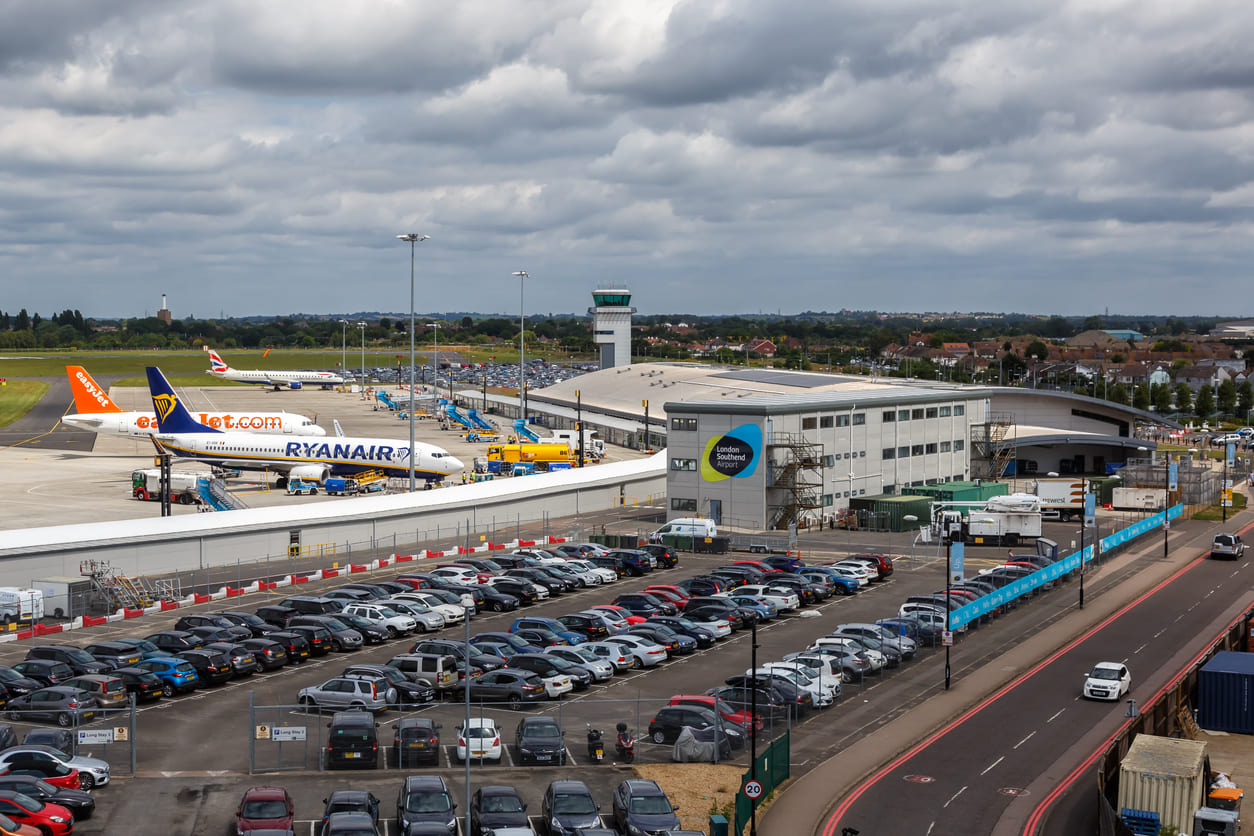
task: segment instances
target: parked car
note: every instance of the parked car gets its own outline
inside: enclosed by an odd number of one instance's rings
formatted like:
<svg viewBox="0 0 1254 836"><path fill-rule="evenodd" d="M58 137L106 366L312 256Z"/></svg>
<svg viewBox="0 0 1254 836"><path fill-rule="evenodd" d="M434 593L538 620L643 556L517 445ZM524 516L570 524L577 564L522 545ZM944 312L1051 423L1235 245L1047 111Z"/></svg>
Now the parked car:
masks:
<svg viewBox="0 0 1254 836"><path fill-rule="evenodd" d="M204 645L204 640L191 632L170 630L172 631L164 631L147 636L145 640L162 650L172 654L184 650L198 649Z"/></svg>
<svg viewBox="0 0 1254 836"><path fill-rule="evenodd" d="M578 681L585 689L591 679L585 672L572 670L573 665L564 661L547 657L542 654L519 654L511 659L510 667L531 672L539 676L544 683L548 696L555 700L575 689Z"/></svg>
<svg viewBox="0 0 1254 836"><path fill-rule="evenodd" d="M393 760L397 767L404 769L412 766L424 764L434 766L439 765L440 750L439 731L442 725L427 717L404 717L395 724L392 746L393 750Z"/></svg>
<svg viewBox="0 0 1254 836"><path fill-rule="evenodd" d="M443 777L433 775L406 776L398 793L396 814L397 826L406 833L411 824L432 822L443 825L452 833L456 831L456 803L450 790Z"/></svg>
<svg viewBox="0 0 1254 836"><path fill-rule="evenodd" d="M557 647L546 649L545 654L553 658L560 659L570 663L589 674L594 682L607 681L612 677L615 670L613 665L609 661L598 658L595 653L587 650L582 645L571 647Z"/></svg>
<svg viewBox="0 0 1254 836"><path fill-rule="evenodd" d="M20 760L15 762L9 767L0 768L0 776L27 775L37 777L55 787L69 789L80 789L82 783L78 770L63 765L53 761L27 760Z"/></svg>
<svg viewBox="0 0 1254 836"><path fill-rule="evenodd" d="M263 671L269 671L284 667L288 662L288 651L282 642L268 637L246 639L239 642L240 646L251 652Z"/></svg>
<svg viewBox="0 0 1254 836"><path fill-rule="evenodd" d="M669 706L695 706L709 709L718 713L722 718L724 722L734 724L750 734L755 734L762 729L763 725L762 719L748 711L738 709L726 701L714 696L699 694L681 694L670 697Z"/></svg>
<svg viewBox="0 0 1254 836"><path fill-rule="evenodd" d="M355 813L364 814L373 825L377 825L380 800L367 790L349 789L340 789L332 792L327 798L323 799L324 808L321 823L325 828L331 816L339 813Z"/></svg>
<svg viewBox="0 0 1254 836"><path fill-rule="evenodd" d="M569 629L566 624L557 618L553 618L533 616L523 616L514 620L509 629L509 633L516 633L521 630L530 629L540 629L550 631L563 639L569 644L578 644L588 639L582 632Z"/></svg>
<svg viewBox="0 0 1254 836"><path fill-rule="evenodd" d="M36 827L43 836L62 836L73 831L73 815L69 809L53 803L47 803L14 791L0 790L0 814L14 821Z"/></svg>
<svg viewBox="0 0 1254 836"><path fill-rule="evenodd" d="M325 626L303 625L296 624L288 627L286 632L294 633L306 641L309 655L313 657L326 656L331 650L333 643L330 631Z"/></svg>
<svg viewBox="0 0 1254 836"><path fill-rule="evenodd" d="M203 649L181 651L177 654L177 658L186 660L196 671L200 685L205 687L217 685L227 682L234 676L229 656L220 650Z"/></svg>
<svg viewBox="0 0 1254 836"><path fill-rule="evenodd" d="M336 619L362 635L364 644L381 644L393 637L385 625L354 613L342 612L336 614Z"/></svg>
<svg viewBox="0 0 1254 836"><path fill-rule="evenodd" d="M75 732L66 728L32 728L24 735L21 745L34 746L47 746L57 750L68 756L74 753L75 747Z"/></svg>
<svg viewBox="0 0 1254 836"><path fill-rule="evenodd" d="M40 645L30 647L25 655L25 660L49 660L66 664L72 669L75 675L106 673L112 669L111 665L96 659L84 649L69 645Z"/></svg>
<svg viewBox="0 0 1254 836"><path fill-rule="evenodd" d="M693 705L669 705L661 708L650 722L648 732L650 739L656 744L670 744L675 742L684 727L688 727L698 730L714 728L719 730L720 758L725 759L731 757L733 749L743 748L746 737L743 728L733 723L724 723L712 709Z"/></svg>
<svg viewBox="0 0 1254 836"><path fill-rule="evenodd" d="M381 711L397 701L397 692L383 676L339 676L319 684L301 689L298 695L300 705L312 708L353 709Z"/></svg>
<svg viewBox="0 0 1254 836"><path fill-rule="evenodd" d="M224 654L230 662L232 673L235 677L250 676L262 668L252 651L247 647L237 643L221 641L223 642L211 642L205 645L203 649L214 651Z"/></svg>
<svg viewBox="0 0 1254 836"><path fill-rule="evenodd" d="M354 709L337 712L328 724L328 733L325 760L325 764L328 769L345 767L373 769L378 767L377 723L369 712Z"/></svg>
<svg viewBox="0 0 1254 836"><path fill-rule="evenodd" d="M501 761L503 749L500 732L493 719L484 717L470 717L468 724L458 725L458 735L455 750L455 759L459 762L463 762L468 758L479 760L489 760L499 764Z"/></svg>
<svg viewBox="0 0 1254 836"><path fill-rule="evenodd" d="M253 787L246 789L236 809L236 834L243 834L258 830L288 830L292 828L294 816L294 804L292 798L284 787L266 785Z"/></svg>
<svg viewBox="0 0 1254 836"><path fill-rule="evenodd" d="M653 780L633 778L621 782L614 791L612 804L614 826L622 833L656 833L679 829L681 825L674 806L659 785Z"/></svg>
<svg viewBox="0 0 1254 836"><path fill-rule="evenodd" d="M97 786L106 786L110 781L110 766L106 761L88 756L67 754L56 748L39 745L27 745L23 744L0 752L0 771L16 771L20 764L37 763L53 763L79 772L80 788L89 790Z"/></svg>
<svg viewBox="0 0 1254 836"><path fill-rule="evenodd" d="M278 631L283 628L269 623L256 614L243 611L229 611L216 614L231 623L248 629L252 637L256 638L265 637L274 632Z"/></svg>
<svg viewBox="0 0 1254 836"><path fill-rule="evenodd" d="M91 694L80 689L62 685L48 687L11 699L6 709L6 715L10 720L28 722L38 720L54 722L63 727L80 724L94 719L97 713L96 703Z"/></svg>
<svg viewBox="0 0 1254 836"><path fill-rule="evenodd" d="M63 807L70 811L76 823L90 819L95 811L95 798L87 791L76 789L69 789L55 786L34 775L7 774L0 776L0 790L20 793L31 798Z"/></svg>
<svg viewBox="0 0 1254 836"><path fill-rule="evenodd" d="M134 695L137 702L146 702L159 700L163 695L163 686L160 678L154 673L134 667L126 667L113 670L113 674L121 678L128 693Z"/></svg>
<svg viewBox="0 0 1254 836"><path fill-rule="evenodd" d="M478 788L473 794L470 808L471 836L482 836L486 833L492 833L509 828L523 828L530 829L526 807L514 787L499 785L490 785Z"/></svg>
<svg viewBox="0 0 1254 836"><path fill-rule="evenodd" d="M564 733L554 718L542 715L522 718L516 729L515 742L518 752L518 764L523 765L530 763L540 763L564 765L567 757L564 739Z"/></svg>
<svg viewBox="0 0 1254 836"><path fill-rule="evenodd" d="M665 648L651 640L638 636L619 634L606 639L604 643L618 646L631 658L632 668L651 667L660 663L668 658L668 654Z"/></svg>
<svg viewBox="0 0 1254 836"><path fill-rule="evenodd" d="M496 655L507 660L520 653L542 652L545 647L530 643L514 632L493 631L477 634L471 637L470 643L478 648L486 642L497 646L504 645L507 649L507 653L496 653L492 651L483 651L492 655Z"/></svg>
<svg viewBox="0 0 1254 836"><path fill-rule="evenodd" d="M123 642L105 641L88 645L83 649L95 659L107 665L112 669L127 667L139 661L142 657L141 652L133 646Z"/></svg>
<svg viewBox="0 0 1254 836"><path fill-rule="evenodd" d="M101 708L119 708L129 705L129 699L124 682L121 678L111 674L87 674L75 677L65 683L66 688L76 688L89 694L94 700L96 705Z"/></svg>
<svg viewBox="0 0 1254 836"><path fill-rule="evenodd" d="M548 785L543 798L540 817L545 831L551 836L576 836L588 829L601 827L600 807L595 801L586 784L578 780L555 780Z"/></svg>
<svg viewBox="0 0 1254 836"><path fill-rule="evenodd" d="M252 630L231 620L220 614L208 613L195 613L184 615L177 620L173 629L192 632L196 627L214 627L227 631L221 640L236 641L252 637Z"/></svg>
<svg viewBox="0 0 1254 836"><path fill-rule="evenodd" d="M36 682L39 687L49 687L63 684L75 675L73 670L65 663L52 660L25 660L14 664L11 669L22 678Z"/></svg>
<svg viewBox="0 0 1254 836"><path fill-rule="evenodd" d="M650 555L656 560L657 568L664 569L668 569L673 568L678 565L679 560L679 556L676 550L669 546L658 544L641 545L638 549Z"/></svg>
<svg viewBox="0 0 1254 836"><path fill-rule="evenodd" d="M484 703L495 702L508 703L511 709L521 710L524 703L536 702L547 698L547 691L544 681L537 675L531 672L509 668L488 672L478 677L472 677L470 685L470 697L472 701ZM453 700L464 699L465 679L457 681L453 689Z"/></svg>
<svg viewBox="0 0 1254 836"><path fill-rule="evenodd" d="M436 697L436 689L425 682L413 680L396 667L386 664L361 663L350 665L344 669L343 675L347 677L383 678L395 692L398 705L423 705L433 702Z"/></svg>
<svg viewBox="0 0 1254 836"><path fill-rule="evenodd" d="M41 831L34 827L16 821L4 815L0 814L0 836L41 836Z"/></svg>

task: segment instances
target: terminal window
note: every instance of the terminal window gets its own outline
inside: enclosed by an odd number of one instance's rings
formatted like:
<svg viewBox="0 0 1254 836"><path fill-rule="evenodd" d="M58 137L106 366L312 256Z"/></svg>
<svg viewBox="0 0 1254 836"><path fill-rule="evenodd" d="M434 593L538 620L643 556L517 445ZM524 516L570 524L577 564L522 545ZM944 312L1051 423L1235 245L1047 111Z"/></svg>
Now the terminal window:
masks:
<svg viewBox="0 0 1254 836"><path fill-rule="evenodd" d="M928 454L933 454L937 452L937 443L927 443L925 452Z"/></svg>
<svg viewBox="0 0 1254 836"><path fill-rule="evenodd" d="M671 420L671 430L682 430L693 431L697 430L697 418L689 418L673 417Z"/></svg>
<svg viewBox="0 0 1254 836"><path fill-rule="evenodd" d="M909 446L899 446L897 449L897 458L907 458L910 454L910 450Z"/></svg>
<svg viewBox="0 0 1254 836"><path fill-rule="evenodd" d="M963 451L965 448L965 444L964 440L960 439L953 442L953 447L954 451Z"/></svg>
<svg viewBox="0 0 1254 836"><path fill-rule="evenodd" d="M818 421L817 417L802 418L802 430L813 430L818 428Z"/></svg>
<svg viewBox="0 0 1254 836"><path fill-rule="evenodd" d="M865 425L866 421L866 417L865 413L856 413L852 416L853 418L852 425L858 426Z"/></svg>
<svg viewBox="0 0 1254 836"><path fill-rule="evenodd" d="M953 408L953 412L954 416L964 416L965 412L965 405L955 405Z"/></svg>
<svg viewBox="0 0 1254 836"><path fill-rule="evenodd" d="M899 410L897 413L897 421L906 421L910 420L911 416L910 410Z"/></svg>
<svg viewBox="0 0 1254 836"><path fill-rule="evenodd" d="M911 411L911 420L920 420L924 419L925 414L925 410L922 408L916 408Z"/></svg>
<svg viewBox="0 0 1254 836"><path fill-rule="evenodd" d="M947 441L939 443L939 452L947 453L951 451L951 442Z"/></svg>
<svg viewBox="0 0 1254 836"><path fill-rule="evenodd" d="M938 417L938 407L931 407L926 409L926 418L934 418Z"/></svg>
<svg viewBox="0 0 1254 836"><path fill-rule="evenodd" d="M895 458L895 452L894 448L883 448L882 453L882 459L886 460L890 460Z"/></svg>
<svg viewBox="0 0 1254 836"><path fill-rule="evenodd" d="M939 407L939 417L950 417L951 413L951 408L948 406Z"/></svg>
<svg viewBox="0 0 1254 836"><path fill-rule="evenodd" d="M911 456L919 456L924 454L924 445L913 445L911 449Z"/></svg>
<svg viewBox="0 0 1254 836"><path fill-rule="evenodd" d="M894 422L896 418L896 413L893 411L885 411L882 415L882 422L887 423Z"/></svg>
<svg viewBox="0 0 1254 836"><path fill-rule="evenodd" d="M830 428L834 426L834 417L830 415L825 416L820 416L820 428Z"/></svg>
<svg viewBox="0 0 1254 836"><path fill-rule="evenodd" d="M671 458L671 471L697 471L697 463L696 459L676 458Z"/></svg>
<svg viewBox="0 0 1254 836"><path fill-rule="evenodd" d="M693 499L676 498L671 498L670 506L672 510L678 511L697 512L697 501Z"/></svg>

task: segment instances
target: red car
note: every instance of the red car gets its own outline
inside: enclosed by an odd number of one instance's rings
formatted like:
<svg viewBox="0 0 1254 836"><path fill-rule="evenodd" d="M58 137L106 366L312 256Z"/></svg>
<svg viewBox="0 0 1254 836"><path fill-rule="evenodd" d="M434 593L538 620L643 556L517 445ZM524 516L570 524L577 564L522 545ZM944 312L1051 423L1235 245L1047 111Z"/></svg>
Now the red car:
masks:
<svg viewBox="0 0 1254 836"><path fill-rule="evenodd" d="M675 604L678 609L682 610L689 599L689 595L675 585L654 585L646 587L643 591L659 596Z"/></svg>
<svg viewBox="0 0 1254 836"><path fill-rule="evenodd" d="M285 788L274 786L255 786L246 790L238 806L236 814L237 823L236 832L241 834L256 830L289 830L293 827L294 805L291 797Z"/></svg>
<svg viewBox="0 0 1254 836"><path fill-rule="evenodd" d="M780 570L761 561L753 560L741 560L733 562L731 565L744 565L756 569L763 573L768 574L782 573Z"/></svg>
<svg viewBox="0 0 1254 836"><path fill-rule="evenodd" d="M15 791L0 791L0 813L17 822L37 828L45 836L65 836L73 831L73 815L67 808L54 804L48 804Z"/></svg>
<svg viewBox="0 0 1254 836"><path fill-rule="evenodd" d="M53 786L71 789L81 789L81 783L78 770L63 765L52 761L37 761L33 760L17 764L0 774L18 774L33 775L40 778Z"/></svg>
<svg viewBox="0 0 1254 836"><path fill-rule="evenodd" d="M668 704L672 706L681 705L697 705L719 711L724 720L732 722L748 731L752 728L754 736L763 729L763 722L761 717L755 717L750 711L738 710L722 699L711 695L699 695L682 694L672 696Z"/></svg>
<svg viewBox="0 0 1254 836"><path fill-rule="evenodd" d="M623 608L619 606L611 604L604 604L600 605L594 605L589 609L598 610L604 610L614 612L621 618L626 620L629 625L644 623L647 619L641 616L635 615Z"/></svg>
<svg viewBox="0 0 1254 836"><path fill-rule="evenodd" d="M416 589L431 589L432 585L428 579L424 577L407 574L402 574L393 579L396 581L407 584Z"/></svg>

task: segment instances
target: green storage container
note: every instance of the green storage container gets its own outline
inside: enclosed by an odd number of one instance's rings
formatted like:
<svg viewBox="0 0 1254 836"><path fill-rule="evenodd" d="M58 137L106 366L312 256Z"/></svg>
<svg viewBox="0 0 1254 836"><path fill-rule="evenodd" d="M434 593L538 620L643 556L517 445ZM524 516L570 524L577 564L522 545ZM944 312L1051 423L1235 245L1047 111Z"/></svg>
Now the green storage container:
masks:
<svg viewBox="0 0 1254 836"><path fill-rule="evenodd" d="M945 483L904 488L902 492L902 496L922 496L937 502L981 502L993 496L1006 495L1009 486L1005 483L986 481L977 482L971 481L954 481Z"/></svg>
<svg viewBox="0 0 1254 836"><path fill-rule="evenodd" d="M870 530L901 532L914 529L922 525L926 525L930 519L931 498L926 496L903 495L881 495L851 498L850 508L857 513L860 526ZM906 521L905 516L915 516L915 520Z"/></svg>

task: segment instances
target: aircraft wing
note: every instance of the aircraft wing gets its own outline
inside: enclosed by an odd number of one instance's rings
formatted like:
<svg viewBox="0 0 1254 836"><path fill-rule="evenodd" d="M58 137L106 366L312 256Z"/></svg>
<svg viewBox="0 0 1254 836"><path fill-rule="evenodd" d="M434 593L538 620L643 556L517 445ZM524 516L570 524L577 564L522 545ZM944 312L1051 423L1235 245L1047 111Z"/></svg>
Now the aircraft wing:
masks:
<svg viewBox="0 0 1254 836"><path fill-rule="evenodd" d="M337 419L333 419L333 424L336 436L339 437L344 437L346 435Z"/></svg>

